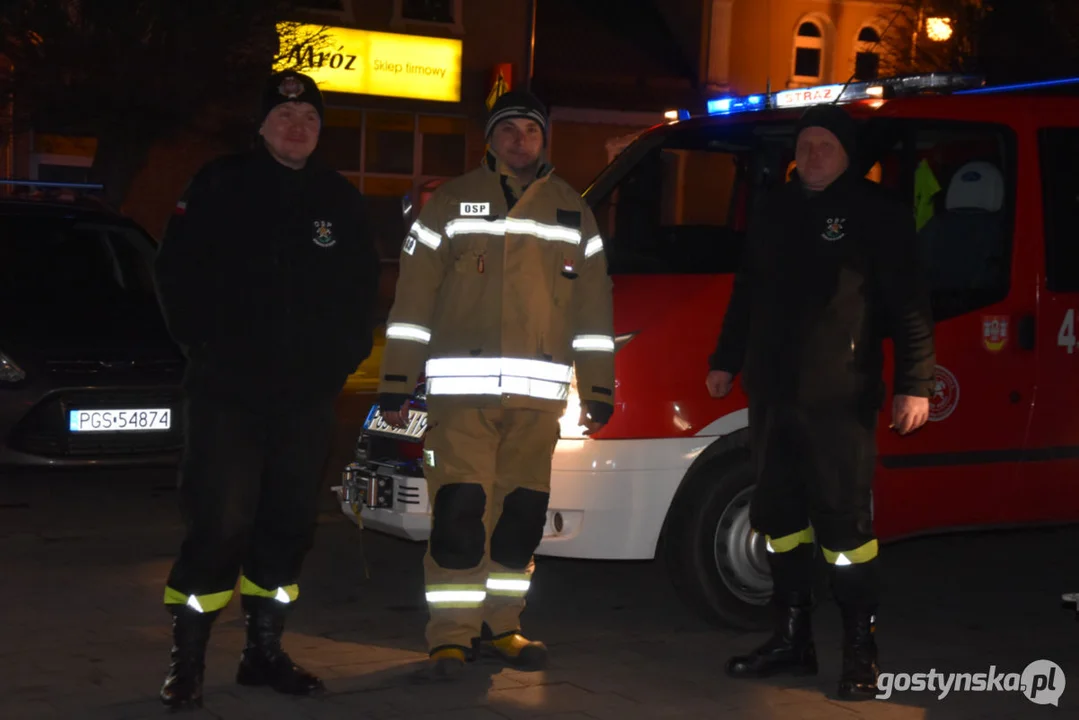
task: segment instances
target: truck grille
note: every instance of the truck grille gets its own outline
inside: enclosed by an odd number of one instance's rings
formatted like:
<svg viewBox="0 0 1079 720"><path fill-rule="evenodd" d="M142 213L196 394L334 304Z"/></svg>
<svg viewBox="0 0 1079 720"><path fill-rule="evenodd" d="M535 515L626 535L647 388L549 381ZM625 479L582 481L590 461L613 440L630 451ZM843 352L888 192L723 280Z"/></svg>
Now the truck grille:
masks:
<svg viewBox="0 0 1079 720"><path fill-rule="evenodd" d="M75 375L90 376L136 372L144 375L148 374L157 375L175 375L183 372L184 366L183 361L167 359L118 360L49 359L44 362L47 369L53 375L71 376Z"/></svg>
<svg viewBox="0 0 1079 720"><path fill-rule="evenodd" d="M394 510L398 512L415 513L425 513L429 511L427 493L412 478L398 474L379 474L379 463L352 462L346 467L342 475L342 484L349 500L361 506Z"/></svg>
<svg viewBox="0 0 1079 720"><path fill-rule="evenodd" d="M421 505L420 488L407 485L402 482L396 489L396 503L406 505ZM426 497L421 500L426 501ZM397 482L401 482L402 478Z"/></svg>

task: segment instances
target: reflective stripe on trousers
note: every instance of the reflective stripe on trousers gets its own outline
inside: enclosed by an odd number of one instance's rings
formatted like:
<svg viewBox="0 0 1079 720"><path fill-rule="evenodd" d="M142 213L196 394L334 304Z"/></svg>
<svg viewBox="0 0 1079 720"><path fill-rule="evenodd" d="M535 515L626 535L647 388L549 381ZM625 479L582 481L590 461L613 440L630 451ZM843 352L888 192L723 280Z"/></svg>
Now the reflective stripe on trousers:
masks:
<svg viewBox="0 0 1079 720"><path fill-rule="evenodd" d="M530 588L531 574L523 573L493 573L489 575L486 585L489 594L493 596L520 597L525 596Z"/></svg>
<svg viewBox="0 0 1079 720"><path fill-rule="evenodd" d="M440 584L426 586L426 601L434 608L475 608L482 607L486 596L486 591L483 585L461 584Z"/></svg>
<svg viewBox="0 0 1079 720"><path fill-rule="evenodd" d="M185 605L200 613L214 612L225 608L231 600L233 594L232 590L200 595L195 594L187 595L171 587L166 587L164 594L164 605Z"/></svg>

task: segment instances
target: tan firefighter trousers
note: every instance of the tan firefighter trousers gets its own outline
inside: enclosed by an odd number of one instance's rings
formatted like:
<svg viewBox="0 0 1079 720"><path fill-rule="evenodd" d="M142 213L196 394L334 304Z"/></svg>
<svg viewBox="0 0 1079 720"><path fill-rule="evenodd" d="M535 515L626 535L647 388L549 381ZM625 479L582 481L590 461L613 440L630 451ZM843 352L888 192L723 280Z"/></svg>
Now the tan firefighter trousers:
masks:
<svg viewBox="0 0 1079 720"><path fill-rule="evenodd" d="M453 646L469 649L485 622L494 636L518 630L534 566L533 554L542 537L546 521L553 451L559 436L558 414L548 411L496 407L472 408L428 396L428 431L425 439L424 466L432 512L432 531L424 563L426 592L430 617L426 633L429 652Z"/></svg>

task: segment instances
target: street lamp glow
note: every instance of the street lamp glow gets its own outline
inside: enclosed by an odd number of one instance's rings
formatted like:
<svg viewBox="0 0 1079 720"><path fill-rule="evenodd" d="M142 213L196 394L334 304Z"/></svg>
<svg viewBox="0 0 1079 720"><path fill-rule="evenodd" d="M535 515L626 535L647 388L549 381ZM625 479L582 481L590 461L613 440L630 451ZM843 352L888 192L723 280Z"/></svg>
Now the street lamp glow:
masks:
<svg viewBox="0 0 1079 720"><path fill-rule="evenodd" d="M928 38L932 41L937 42L943 42L949 40L953 34L953 30L950 18L936 17L931 17L926 19L926 30Z"/></svg>

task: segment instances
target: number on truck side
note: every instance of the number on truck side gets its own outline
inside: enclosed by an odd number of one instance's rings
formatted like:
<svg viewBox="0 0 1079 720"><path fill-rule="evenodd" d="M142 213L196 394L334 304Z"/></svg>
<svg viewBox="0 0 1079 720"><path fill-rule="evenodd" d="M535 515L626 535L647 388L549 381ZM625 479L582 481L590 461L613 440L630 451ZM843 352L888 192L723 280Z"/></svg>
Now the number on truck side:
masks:
<svg viewBox="0 0 1079 720"><path fill-rule="evenodd" d="M1075 309L1068 309L1065 315L1061 326L1058 332L1058 346L1066 347L1068 354L1073 354L1077 342L1075 332Z"/></svg>

